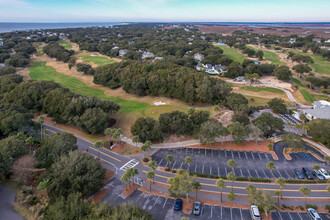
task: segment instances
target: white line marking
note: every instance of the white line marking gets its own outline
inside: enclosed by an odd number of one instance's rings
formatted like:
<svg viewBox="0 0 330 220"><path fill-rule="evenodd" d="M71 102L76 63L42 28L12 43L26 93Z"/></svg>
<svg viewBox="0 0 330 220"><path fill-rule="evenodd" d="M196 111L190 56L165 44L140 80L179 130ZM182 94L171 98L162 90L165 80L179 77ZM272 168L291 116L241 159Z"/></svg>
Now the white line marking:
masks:
<svg viewBox="0 0 330 220"><path fill-rule="evenodd" d="M160 196L158 196L153 206L152 206L153 208L156 204Z"/></svg>
<svg viewBox="0 0 330 220"><path fill-rule="evenodd" d="M224 150L225 154L225 157L227 157L227 153L226 152L228 151Z"/></svg>
<svg viewBox="0 0 330 220"><path fill-rule="evenodd" d="M258 178L260 178L256 169L255 170L256 173Z"/></svg>
<svg viewBox="0 0 330 220"><path fill-rule="evenodd" d="M167 197L162 208L163 210L167 202L168 198Z"/></svg>
<svg viewBox="0 0 330 220"><path fill-rule="evenodd" d="M231 149L232 158L234 158L233 151Z"/></svg>
<svg viewBox="0 0 330 220"><path fill-rule="evenodd" d="M221 207L221 220L222 218L222 205Z"/></svg>
<svg viewBox="0 0 330 220"><path fill-rule="evenodd" d="M195 170L195 174L197 170L197 165L196 163Z"/></svg>
<svg viewBox="0 0 330 220"><path fill-rule="evenodd" d="M202 173L204 173L204 166L203 164Z"/></svg>
<svg viewBox="0 0 330 220"><path fill-rule="evenodd" d="M243 219L242 210L240 209L241 220L245 220Z"/></svg>
<svg viewBox="0 0 330 220"><path fill-rule="evenodd" d="M212 210L213 206L211 206L211 219L212 217L212 212L213 208Z"/></svg>
<svg viewBox="0 0 330 220"><path fill-rule="evenodd" d="M181 170L183 163L183 162L182 163L180 167Z"/></svg>
<svg viewBox="0 0 330 220"><path fill-rule="evenodd" d="M243 176L243 174L241 168L239 168L241 173L242 178Z"/></svg>
<svg viewBox="0 0 330 220"><path fill-rule="evenodd" d="M160 166L160 165L163 160L163 158L162 158L158 165Z"/></svg>
<svg viewBox="0 0 330 220"><path fill-rule="evenodd" d="M172 166L173 169L175 169L174 166L175 168L176 160Z"/></svg>
<svg viewBox="0 0 330 220"><path fill-rule="evenodd" d="M212 167L210 165L210 176L211 174Z"/></svg>
<svg viewBox="0 0 330 220"><path fill-rule="evenodd" d="M291 220L293 220L290 214L290 212L288 212L288 214Z"/></svg>
<svg viewBox="0 0 330 220"><path fill-rule="evenodd" d="M298 216L299 216L301 220L303 220L299 212L298 211Z"/></svg>
<svg viewBox="0 0 330 220"><path fill-rule="evenodd" d="M278 212L281 219L282 220L283 220L283 219L279 211Z"/></svg>
<svg viewBox="0 0 330 220"><path fill-rule="evenodd" d="M261 161L261 157L259 151L258 154L259 158Z"/></svg>
<svg viewBox="0 0 330 220"><path fill-rule="evenodd" d="M244 152L245 154L246 159L248 159L247 154L247 152Z"/></svg>
<svg viewBox="0 0 330 220"><path fill-rule="evenodd" d="M269 178L268 177L265 172L266 171L262 170L265 176L265 178Z"/></svg>
<svg viewBox="0 0 330 220"><path fill-rule="evenodd" d="M253 160L255 160L253 152L251 152L251 153Z"/></svg>
<svg viewBox="0 0 330 220"><path fill-rule="evenodd" d="M219 166L218 169L218 176L220 176Z"/></svg>
<svg viewBox="0 0 330 220"><path fill-rule="evenodd" d="M252 177L250 173L249 169L247 169L248 171L249 177Z"/></svg>
<svg viewBox="0 0 330 220"><path fill-rule="evenodd" d="M122 170L126 171L127 168L132 168L136 166L136 165L140 162L134 159L133 159L129 161L120 168L120 170Z"/></svg>

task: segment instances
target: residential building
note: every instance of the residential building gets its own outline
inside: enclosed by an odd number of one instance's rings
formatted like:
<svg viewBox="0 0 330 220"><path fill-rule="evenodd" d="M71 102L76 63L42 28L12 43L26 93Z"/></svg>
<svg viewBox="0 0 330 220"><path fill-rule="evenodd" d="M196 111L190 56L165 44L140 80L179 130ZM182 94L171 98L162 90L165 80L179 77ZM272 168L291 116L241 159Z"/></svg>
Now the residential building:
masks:
<svg viewBox="0 0 330 220"><path fill-rule="evenodd" d="M245 77L243 76L239 76L237 77L233 80L240 82L245 81Z"/></svg>
<svg viewBox="0 0 330 220"><path fill-rule="evenodd" d="M318 119L330 119L330 102L324 100L320 100L318 101L314 101L313 104L313 109L304 109L303 112L309 120Z"/></svg>
<svg viewBox="0 0 330 220"><path fill-rule="evenodd" d="M155 57L152 62L158 61L159 59L159 61L164 59L162 58L164 57Z"/></svg>
<svg viewBox="0 0 330 220"><path fill-rule="evenodd" d="M204 55L200 53L195 53L194 55L194 59L200 61L204 59Z"/></svg>
<svg viewBox="0 0 330 220"><path fill-rule="evenodd" d="M290 44L296 43L296 38L290 38L289 42L292 43Z"/></svg>
<svg viewBox="0 0 330 220"><path fill-rule="evenodd" d="M112 50L119 49L119 48L120 47L116 46L112 48Z"/></svg>
<svg viewBox="0 0 330 220"><path fill-rule="evenodd" d="M312 41L317 43L321 43L321 39L319 38L313 38Z"/></svg>
<svg viewBox="0 0 330 220"><path fill-rule="evenodd" d="M0 40L0 46L1 46L5 45L2 43L4 42Z"/></svg>
<svg viewBox="0 0 330 220"><path fill-rule="evenodd" d="M226 72L225 70L226 66L217 65L213 66L210 64L203 64L199 62L196 67L196 70L201 71L205 71L207 73L214 75L214 74L218 75L222 75Z"/></svg>
<svg viewBox="0 0 330 220"><path fill-rule="evenodd" d="M324 42L326 43L330 43L330 39L329 39Z"/></svg>
<svg viewBox="0 0 330 220"><path fill-rule="evenodd" d="M122 57L126 55L127 51L127 49L123 49L119 50L119 56L121 56Z"/></svg>
<svg viewBox="0 0 330 220"><path fill-rule="evenodd" d="M155 55L151 52L144 52L142 55L142 59L151 58L155 57L153 56Z"/></svg>
<svg viewBox="0 0 330 220"><path fill-rule="evenodd" d="M326 50L330 50L330 47L328 46L321 46L320 49Z"/></svg>

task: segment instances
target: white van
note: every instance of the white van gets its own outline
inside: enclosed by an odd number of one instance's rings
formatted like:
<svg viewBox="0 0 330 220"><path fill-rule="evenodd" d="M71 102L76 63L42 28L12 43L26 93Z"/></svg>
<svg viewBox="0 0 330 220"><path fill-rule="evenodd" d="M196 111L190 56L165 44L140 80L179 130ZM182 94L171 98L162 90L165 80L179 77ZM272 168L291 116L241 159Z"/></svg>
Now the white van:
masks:
<svg viewBox="0 0 330 220"><path fill-rule="evenodd" d="M251 205L251 216L252 220L261 220L261 218L259 210L257 206L253 205Z"/></svg>

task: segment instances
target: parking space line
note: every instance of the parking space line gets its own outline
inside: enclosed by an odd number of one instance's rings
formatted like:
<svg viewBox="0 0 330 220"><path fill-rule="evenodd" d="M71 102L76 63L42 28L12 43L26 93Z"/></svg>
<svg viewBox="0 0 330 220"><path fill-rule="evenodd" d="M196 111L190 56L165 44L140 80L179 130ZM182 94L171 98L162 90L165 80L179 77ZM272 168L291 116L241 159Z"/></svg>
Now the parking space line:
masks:
<svg viewBox="0 0 330 220"><path fill-rule="evenodd" d="M187 156L187 152L188 148L186 148L186 154Z"/></svg>
<svg viewBox="0 0 330 220"><path fill-rule="evenodd" d="M261 157L259 151L258 154L259 158L261 161Z"/></svg>
<svg viewBox="0 0 330 220"><path fill-rule="evenodd" d="M136 200L136 203L138 201L143 194L144 193L141 193Z"/></svg>
<svg viewBox="0 0 330 220"><path fill-rule="evenodd" d="M162 208L163 210L167 202L168 198L167 197Z"/></svg>
<svg viewBox="0 0 330 220"><path fill-rule="evenodd" d="M203 164L202 173L204 173L204 166Z"/></svg>
<svg viewBox="0 0 330 220"><path fill-rule="evenodd" d="M238 151L239 160L240 159L241 159L240 155L240 151Z"/></svg>
<svg viewBox="0 0 330 220"><path fill-rule="evenodd" d="M227 175L227 168L225 167L226 177Z"/></svg>
<svg viewBox="0 0 330 220"><path fill-rule="evenodd" d="M248 171L249 177L252 177L250 173L250 171L251 170L247 169Z"/></svg>
<svg viewBox="0 0 330 220"><path fill-rule="evenodd" d="M288 214L291 220L293 220L290 214L290 212L288 212Z"/></svg>
<svg viewBox="0 0 330 220"><path fill-rule="evenodd" d="M212 210L213 206L211 206L211 219L212 217L212 212L213 208Z"/></svg>
<svg viewBox="0 0 330 220"><path fill-rule="evenodd" d="M166 168L168 164L168 161L165 166Z"/></svg>
<svg viewBox="0 0 330 220"><path fill-rule="evenodd" d="M221 220L222 218L222 205L221 207Z"/></svg>
<svg viewBox="0 0 330 220"><path fill-rule="evenodd" d="M239 168L241 173L242 178L243 176L243 174L241 168Z"/></svg>
<svg viewBox="0 0 330 220"><path fill-rule="evenodd" d="M264 175L267 179L268 177L265 172L266 171L262 170L264 174Z"/></svg>
<svg viewBox="0 0 330 220"><path fill-rule="evenodd" d="M256 169L255 170L256 173L258 178L260 178Z"/></svg>
<svg viewBox="0 0 330 220"><path fill-rule="evenodd" d="M289 179L293 179L287 172L285 169L284 171L287 175Z"/></svg>
<svg viewBox="0 0 330 220"><path fill-rule="evenodd" d="M297 213L301 220L303 220L299 212Z"/></svg>
<svg viewBox="0 0 330 220"><path fill-rule="evenodd" d="M163 160L163 158L162 158L158 165L160 166L160 165Z"/></svg>
<svg viewBox="0 0 330 220"><path fill-rule="evenodd" d="M282 220L284 219L282 217L279 210L278 212L281 219Z"/></svg>
<svg viewBox="0 0 330 220"><path fill-rule="evenodd" d="M268 161L269 161L268 154L266 152L265 155Z"/></svg>
<svg viewBox="0 0 330 220"><path fill-rule="evenodd" d="M151 207L154 207L156 204L160 196L159 195L154 203L155 204Z"/></svg>
<svg viewBox="0 0 330 220"><path fill-rule="evenodd" d="M280 171L277 170L277 171L281 177L282 178L283 178L282 173L281 175Z"/></svg>
<svg viewBox="0 0 330 220"><path fill-rule="evenodd" d="M210 174L211 176L212 167L210 165Z"/></svg>
<svg viewBox="0 0 330 220"><path fill-rule="evenodd" d="M232 158L234 158L233 151L231 149Z"/></svg>
<svg viewBox="0 0 330 220"><path fill-rule="evenodd" d="M172 166L173 169L175 169L174 166L175 168L176 161L174 161L174 164Z"/></svg>
<svg viewBox="0 0 330 220"><path fill-rule="evenodd" d="M180 168L181 170L183 163L182 161Z"/></svg>
<svg viewBox="0 0 330 220"><path fill-rule="evenodd" d="M198 150L198 156L200 153L200 147Z"/></svg>
<svg viewBox="0 0 330 220"><path fill-rule="evenodd" d="M243 219L242 210L240 209L241 220L245 220Z"/></svg>
<svg viewBox="0 0 330 220"><path fill-rule="evenodd" d="M227 153L226 152L228 151L224 150L225 154L225 157L227 157Z"/></svg>
<svg viewBox="0 0 330 220"><path fill-rule="evenodd" d="M220 176L219 166L218 169L218 176Z"/></svg>
<svg viewBox="0 0 330 220"><path fill-rule="evenodd" d="M246 159L248 159L246 151L245 153L244 151Z"/></svg>
<svg viewBox="0 0 330 220"><path fill-rule="evenodd" d="M233 220L232 215L232 208L230 208L231 218L231 220Z"/></svg>
<svg viewBox="0 0 330 220"><path fill-rule="evenodd" d="M202 206L201 211L201 215L202 217L203 213L204 206Z"/></svg>
<svg viewBox="0 0 330 220"><path fill-rule="evenodd" d="M197 165L196 163L195 170L195 174L197 170Z"/></svg>
<svg viewBox="0 0 330 220"><path fill-rule="evenodd" d="M255 160L253 152L251 152L251 153L253 160Z"/></svg>

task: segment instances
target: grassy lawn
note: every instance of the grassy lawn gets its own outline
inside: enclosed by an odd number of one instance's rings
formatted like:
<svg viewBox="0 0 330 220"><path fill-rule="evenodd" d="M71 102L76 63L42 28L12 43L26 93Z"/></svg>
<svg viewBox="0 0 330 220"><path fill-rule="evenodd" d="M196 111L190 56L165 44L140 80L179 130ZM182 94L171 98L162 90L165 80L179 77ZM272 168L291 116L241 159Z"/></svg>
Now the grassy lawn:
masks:
<svg viewBox="0 0 330 220"><path fill-rule="evenodd" d="M272 64L277 65L284 65L286 64L279 60L281 59L280 58L279 55L275 52L270 51L266 50L262 50L264 54L264 59L269 60L267 61L271 61ZM247 47L256 51L257 51L257 49L251 46L247 46Z"/></svg>
<svg viewBox="0 0 330 220"><path fill-rule="evenodd" d="M312 103L312 102L316 101L316 100L310 92L304 89L302 89L298 91L300 91L300 92L303 96L305 100Z"/></svg>
<svg viewBox="0 0 330 220"><path fill-rule="evenodd" d="M63 46L65 49L72 49L72 45L65 40L61 40L63 41L59 41L59 45Z"/></svg>
<svg viewBox="0 0 330 220"><path fill-rule="evenodd" d="M267 104L271 99L267 98L256 97L254 96L245 95L243 94L245 98L247 98L249 102L250 107L251 106L256 106L254 107L261 106L266 106Z"/></svg>
<svg viewBox="0 0 330 220"><path fill-rule="evenodd" d="M103 66L113 63L115 63L115 61L110 59L106 57L100 56L86 56L82 59L87 62L92 62L97 65L99 66Z"/></svg>
<svg viewBox="0 0 330 220"><path fill-rule="evenodd" d="M244 56L242 52L238 50L225 45L220 45L216 43L212 44L217 47L219 47L223 50L225 55L226 55L231 59L234 61L241 63L244 61Z"/></svg>
<svg viewBox="0 0 330 220"><path fill-rule="evenodd" d="M37 80L42 80L53 81L59 83L62 87L67 88L71 91L78 94L90 97L97 97L101 99L108 100L115 102L121 106L121 111L132 112L142 112L151 106L145 103L133 101L129 101L114 97L105 95L103 91L89 87L86 84L74 77L66 75L59 73L52 67L45 65L45 62L35 62L33 66L29 68L31 78Z"/></svg>
<svg viewBox="0 0 330 220"><path fill-rule="evenodd" d="M328 59L321 57L323 56L318 56L311 54L305 53L301 51L292 49L288 50L298 54L310 56L313 59L314 63L308 63L313 67L314 67L316 72L320 74L323 74L330 75L330 62L326 60Z"/></svg>
<svg viewBox="0 0 330 220"><path fill-rule="evenodd" d="M300 80L296 78L292 78L293 81L297 86L302 87L308 87L306 85L302 84Z"/></svg>
<svg viewBox="0 0 330 220"><path fill-rule="evenodd" d="M245 90L255 92L259 92L264 91L274 93L280 94L284 94L285 92L279 89L273 88L264 87L266 88L255 87L245 86L244 87L240 87L240 90Z"/></svg>

